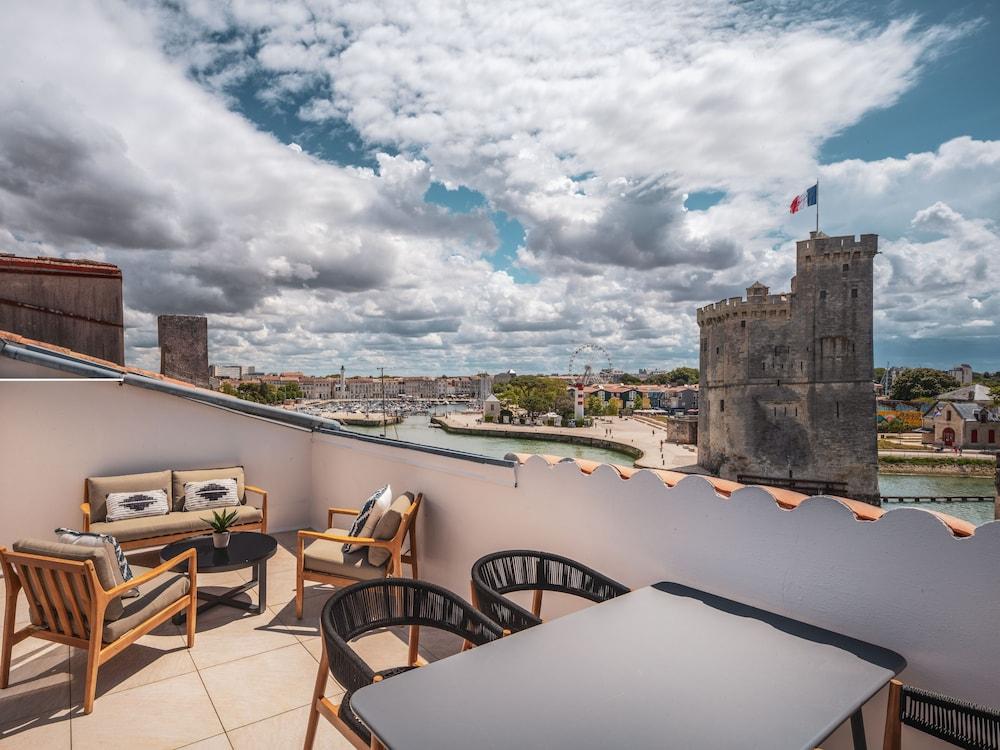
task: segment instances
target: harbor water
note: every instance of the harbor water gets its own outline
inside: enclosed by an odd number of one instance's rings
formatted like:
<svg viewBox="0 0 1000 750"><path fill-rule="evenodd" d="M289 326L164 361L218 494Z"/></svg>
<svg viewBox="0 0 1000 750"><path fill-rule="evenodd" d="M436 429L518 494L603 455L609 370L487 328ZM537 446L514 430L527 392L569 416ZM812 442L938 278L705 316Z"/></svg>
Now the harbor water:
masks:
<svg viewBox="0 0 1000 750"><path fill-rule="evenodd" d="M631 466L634 460L626 454L617 451L556 441L458 434L449 433L430 424L430 416L425 414L407 416L401 424L385 426L386 438L500 458L511 452L549 454ZM991 496L994 490L992 480L988 478L884 474L879 476L880 492L885 496ZM906 506L937 510L980 525L993 520L994 510L993 503L922 503ZM373 435L383 435L383 428L353 426L346 429ZM901 503L886 504L886 509L903 507Z"/></svg>

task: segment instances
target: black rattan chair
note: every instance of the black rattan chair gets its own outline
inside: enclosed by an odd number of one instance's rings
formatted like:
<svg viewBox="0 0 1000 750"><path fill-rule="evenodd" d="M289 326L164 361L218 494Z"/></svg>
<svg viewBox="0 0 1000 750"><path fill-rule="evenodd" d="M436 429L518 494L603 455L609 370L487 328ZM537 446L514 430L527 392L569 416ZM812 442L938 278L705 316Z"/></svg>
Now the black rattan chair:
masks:
<svg viewBox="0 0 1000 750"><path fill-rule="evenodd" d="M515 632L540 624L542 620L540 614L543 591L554 591L573 595L597 602L602 602L629 592L629 588L571 559L550 553L526 550L509 550L489 554L476 561L472 568L472 591L473 601L479 610L506 629ZM531 613L508 598L505 594L527 590L534 591Z"/></svg>
<svg viewBox="0 0 1000 750"><path fill-rule="evenodd" d="M359 749L374 746L370 733L351 708L351 697L356 690L376 682L416 668L418 627L429 627L449 632L474 645L482 645L503 636L502 629L461 598L444 588L423 581L400 578L388 578L354 584L335 593L324 606L320 619L323 653L317 676L305 742L306 750L312 747L320 713ZM349 641L374 630L396 626L410 626L408 665L376 672L350 647ZM337 706L323 696L330 673L345 690L341 703Z"/></svg>
<svg viewBox="0 0 1000 750"><path fill-rule="evenodd" d="M884 744L884 750L901 750L901 728L904 724L965 750L1000 750L1000 710L983 707L909 686L893 679L890 684Z"/></svg>

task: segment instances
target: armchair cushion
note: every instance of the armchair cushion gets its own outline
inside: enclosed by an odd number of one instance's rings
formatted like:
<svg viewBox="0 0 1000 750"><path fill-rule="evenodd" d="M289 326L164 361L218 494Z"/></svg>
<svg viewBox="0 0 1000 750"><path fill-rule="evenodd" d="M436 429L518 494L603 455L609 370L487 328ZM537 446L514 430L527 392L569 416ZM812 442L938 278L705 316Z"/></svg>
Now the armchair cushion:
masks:
<svg viewBox="0 0 1000 750"><path fill-rule="evenodd" d="M405 493L394 500L375 526L372 537L378 540L389 540L394 538L399 530L403 514L412 504L414 497L412 493ZM390 558L390 551L381 547L368 547L368 562L377 567L384 566Z"/></svg>
<svg viewBox="0 0 1000 750"><path fill-rule="evenodd" d="M184 485L189 482L235 478L237 483L237 495L241 504L245 504L245 474L242 466L220 468L176 471L172 471L173 505L173 511L180 511L184 509L185 491Z"/></svg>
<svg viewBox="0 0 1000 750"><path fill-rule="evenodd" d="M386 574L385 566L375 566L370 564L367 558L367 548L363 547L357 552L344 553L342 543L320 539L316 539L304 549L303 567L308 570L358 580L371 580L384 578ZM325 533L349 537L348 531L342 529L330 528Z"/></svg>
<svg viewBox="0 0 1000 750"><path fill-rule="evenodd" d="M90 560L94 565L100 585L107 591L122 583L121 573L112 551L109 555L107 545L95 546L85 546L52 541L32 539L23 539L14 543L13 548L15 552L74 561L83 561ZM105 613L105 620L115 620L122 616L123 608L121 597L117 597L108 603ZM30 581L26 580L21 583L30 591Z"/></svg>
<svg viewBox="0 0 1000 750"><path fill-rule="evenodd" d="M116 522L91 523L91 531L114 535L119 542L128 542L170 534L197 531L208 534L211 530L207 522L212 517L213 509L198 511L176 511L163 516L129 519ZM232 509L237 513L236 525L256 523L262 521L262 513L260 509L247 505L241 505Z"/></svg>
<svg viewBox="0 0 1000 750"><path fill-rule="evenodd" d="M374 492L363 504L353 523L348 536L370 538L378 521L390 505L392 501L391 486L387 484ZM352 553L361 551L365 545L349 544L344 544L343 549L344 553Z"/></svg>
<svg viewBox="0 0 1000 750"><path fill-rule="evenodd" d="M91 522L102 522L106 520L107 512L106 499L108 494L114 492L135 492L153 489L162 489L167 493L168 508L171 507L171 473L168 469L164 471L136 474L100 477L91 477L87 479L87 495L91 508Z"/></svg>
<svg viewBox="0 0 1000 750"><path fill-rule="evenodd" d="M113 620L105 619L102 635L102 640L106 643L111 643L175 602L190 591L190 579L184 574L165 573L139 586L139 597L128 602L119 618ZM141 575L149 570L136 566L137 575Z"/></svg>

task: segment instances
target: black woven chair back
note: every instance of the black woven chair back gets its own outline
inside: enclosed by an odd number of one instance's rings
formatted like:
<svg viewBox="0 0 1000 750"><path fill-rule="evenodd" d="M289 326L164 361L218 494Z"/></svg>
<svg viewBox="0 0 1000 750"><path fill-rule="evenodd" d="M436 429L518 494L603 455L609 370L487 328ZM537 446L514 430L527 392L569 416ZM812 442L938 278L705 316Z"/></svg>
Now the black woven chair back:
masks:
<svg viewBox="0 0 1000 750"><path fill-rule="evenodd" d="M515 632L541 623L541 619L503 595L516 591L536 590L555 591L588 599L595 602L602 602L629 592L627 587L572 559L545 552L526 550L507 550L486 555L475 562L472 568L472 583L480 610L503 627Z"/></svg>
<svg viewBox="0 0 1000 750"><path fill-rule="evenodd" d="M901 690L900 717L902 723L965 750L1000 750L1000 711L957 700L952 698L904 685Z"/></svg>
<svg viewBox="0 0 1000 750"><path fill-rule="evenodd" d="M416 625L447 631L479 646L502 637L502 629L479 612L467 602L446 589L423 581L400 578L387 578L354 584L335 593L324 606L321 616L321 626L332 675L349 693L372 683L375 672L353 651L348 642L368 632L387 627Z"/></svg>

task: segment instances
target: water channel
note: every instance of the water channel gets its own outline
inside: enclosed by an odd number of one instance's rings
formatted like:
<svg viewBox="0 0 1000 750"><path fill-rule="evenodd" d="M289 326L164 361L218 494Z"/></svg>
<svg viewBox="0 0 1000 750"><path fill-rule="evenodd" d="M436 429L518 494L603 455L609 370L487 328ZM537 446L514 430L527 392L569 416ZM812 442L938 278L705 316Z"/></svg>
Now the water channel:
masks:
<svg viewBox="0 0 1000 750"><path fill-rule="evenodd" d="M401 424L387 426L385 430L387 438L501 458L510 452L537 453L582 458L627 466L631 466L634 460L626 454L606 449L545 440L453 434L431 426L428 415L410 415ZM881 494L888 496L942 496L973 495L990 496L994 492L992 479L938 476L892 475L883 474L879 476ZM920 503L919 507L943 512L980 525L993 519L993 503ZM383 428L351 426L346 429L381 436ZM887 508L901 507L891 503Z"/></svg>

